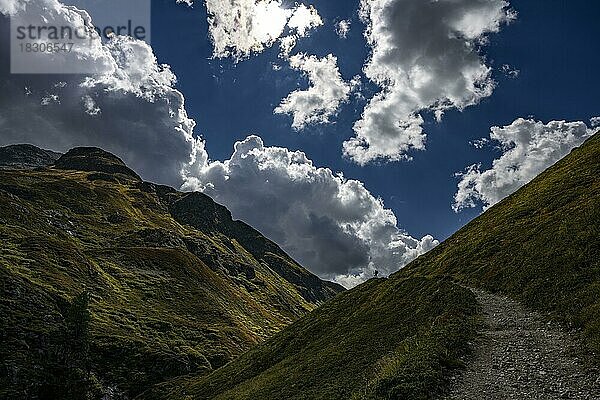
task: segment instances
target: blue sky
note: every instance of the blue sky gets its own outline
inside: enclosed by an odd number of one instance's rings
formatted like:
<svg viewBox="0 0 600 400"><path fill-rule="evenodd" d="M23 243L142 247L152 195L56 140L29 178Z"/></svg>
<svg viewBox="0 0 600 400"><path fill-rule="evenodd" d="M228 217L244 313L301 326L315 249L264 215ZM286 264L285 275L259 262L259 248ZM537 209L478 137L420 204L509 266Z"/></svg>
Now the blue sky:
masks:
<svg viewBox="0 0 600 400"><path fill-rule="evenodd" d="M491 148L479 150L470 145L470 141L487 136L491 126L509 124L518 117L532 116L541 121L561 119L586 121L598 114L597 92L600 87L600 54L597 43L600 32L600 5L590 1L512 1L511 5L518 13L518 19L492 36L484 51L498 84L493 95L462 111L448 111L440 124L426 114L427 150L410 152L414 160L359 166L343 157L341 150L342 142L352 136L352 125L360 116L366 101L355 99L343 106L334 124L310 126L299 133L291 129L291 116L272 114L280 100L297 87L307 87L306 79L279 59L277 46L237 63L229 59L211 59L212 46L207 36L206 9L201 3L191 9L166 0L153 2L153 47L159 61L170 64L178 79L178 88L185 94L188 113L197 123L196 132L205 136L207 149L212 159L226 159L231 155L233 143L252 133L259 134L268 146L280 146L304 151L317 166L326 166L351 178L361 180L374 195L382 197L386 206L394 211L401 227L417 237L428 234L443 240L478 214L480 209L465 210L457 214L450 208L457 183L454 173L480 161L487 167L499 154ZM331 53L337 56L342 75L347 81L360 72L370 50L363 36L364 26L357 17L358 1L317 1L313 3L326 23L299 42L297 50L321 56ZM334 23L341 19L351 19L352 25L347 40L336 37ZM517 79L509 78L499 70L504 63L521 70ZM374 93L378 88L363 78L365 96ZM273 71L272 63L283 66L280 71Z"/></svg>

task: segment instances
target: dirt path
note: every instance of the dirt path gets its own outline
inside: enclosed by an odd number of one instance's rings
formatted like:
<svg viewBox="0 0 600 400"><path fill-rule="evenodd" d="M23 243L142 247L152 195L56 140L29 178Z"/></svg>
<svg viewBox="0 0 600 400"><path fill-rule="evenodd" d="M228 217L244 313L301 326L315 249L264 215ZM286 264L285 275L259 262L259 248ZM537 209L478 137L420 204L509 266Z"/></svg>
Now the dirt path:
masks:
<svg viewBox="0 0 600 400"><path fill-rule="evenodd" d="M484 323L480 338L474 344L474 353L467 362L467 369L451 379L450 394L444 399L475 399L479 400L496 399L542 399L546 400L557 399L596 400L600 399L600 371L585 371L577 354L582 347L577 339L563 332L559 328L543 322L539 315L524 308L518 303L509 299L473 289L483 309Z"/></svg>

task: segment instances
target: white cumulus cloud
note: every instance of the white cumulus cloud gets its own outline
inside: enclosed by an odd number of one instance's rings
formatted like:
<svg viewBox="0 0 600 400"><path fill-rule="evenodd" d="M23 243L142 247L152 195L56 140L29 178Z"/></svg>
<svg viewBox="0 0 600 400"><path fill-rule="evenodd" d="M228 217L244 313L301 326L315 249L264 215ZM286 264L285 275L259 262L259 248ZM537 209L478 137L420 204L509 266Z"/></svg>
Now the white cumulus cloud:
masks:
<svg viewBox="0 0 600 400"><path fill-rule="evenodd" d="M331 54L323 58L318 58L313 55L308 55L300 53L289 58L290 68L304 72L309 79L309 88L305 90L297 90L289 94L274 111L277 114L291 114L293 118L292 128L299 130L311 124L329 123L331 118L337 114L341 103L348 101L353 85L343 80L337 65L337 58Z"/></svg>
<svg viewBox="0 0 600 400"><path fill-rule="evenodd" d="M491 77L491 70L480 50L488 34L499 31L501 26L515 17L506 0L444 0L434 1L412 0L361 0L361 15L367 25L366 38L372 49L372 54L364 69L365 76L381 87L381 92L374 96L367 105L360 120L354 126L355 136L344 143L344 154L361 165L377 159L398 160L406 157L409 150L422 150L425 146L426 135L422 127L424 121L421 112L432 111L439 120L445 111L452 108L461 110L492 94L495 84Z"/></svg>
<svg viewBox="0 0 600 400"><path fill-rule="evenodd" d="M336 32L339 37L344 39L347 38L347 34L349 33L351 25L351 22L347 20L340 20L336 25Z"/></svg>
<svg viewBox="0 0 600 400"><path fill-rule="evenodd" d="M456 212L466 208L475 207L479 204L488 208L514 192L529 182L539 174L565 156L574 148L582 144L594 131L588 128L584 122L551 121L546 124L530 119L519 118L508 126L491 128L490 139L499 145L503 155L494 160L490 169L482 170L480 165L472 165L463 172L458 174L461 178L455 195L453 208Z"/></svg>
<svg viewBox="0 0 600 400"><path fill-rule="evenodd" d="M254 53L260 53L282 38L287 27L289 35L285 36L285 49L291 50L295 45L298 38L306 36L310 30L324 24L315 7L298 4L292 8L288 8L279 0L207 0L206 5L208 14L209 32L214 48L213 55L220 58L231 57L237 60L245 58Z"/></svg>
<svg viewBox="0 0 600 400"><path fill-rule="evenodd" d="M98 146L121 156L127 163L144 177L158 182L176 185L182 183L181 172L192 160L191 155L197 154L202 144L193 137L194 121L188 118L184 105L184 96L175 88L176 78L168 66L159 64L150 46L143 42L118 36L105 46L96 36L87 46L81 46L76 55L66 54L63 61L72 64L80 63L86 67L81 69L96 72L88 75L12 75L6 62L0 66L0 145L25 142L60 151L64 151L76 146ZM5 15L11 15L13 20L26 25L38 25L44 20L58 26L90 26L91 20L86 11L66 6L56 0L0 0L0 31L7 31L9 20ZM9 59L9 47L6 36L0 50L0 59ZM46 58L40 56L36 61L42 71Z"/></svg>
<svg viewBox="0 0 600 400"><path fill-rule="evenodd" d="M302 37L307 35L308 31L317 27L323 25L323 21L316 9L312 6L307 7L303 4L299 4L294 10L292 15L287 24L290 29L298 35Z"/></svg>
<svg viewBox="0 0 600 400"><path fill-rule="evenodd" d="M318 168L302 151L291 151L285 148L265 146L259 136L250 136L236 144L229 160L208 162L204 167L190 172L184 189L202 191L228 207L236 218L244 220L277 242L283 249L308 268L322 277L336 280L348 286L352 286L370 277L376 268L383 274L391 274L438 243L429 235L419 240L400 230L394 212L385 208L382 201L374 197L361 182L347 179L327 168Z"/></svg>
<svg viewBox="0 0 600 400"><path fill-rule="evenodd" d="M323 25L323 21L317 11L313 6L307 7L301 3L294 9L292 16L288 22L291 33L279 39L280 47L280 57L284 59L288 59L291 52L301 37L306 37L309 33L309 31Z"/></svg>

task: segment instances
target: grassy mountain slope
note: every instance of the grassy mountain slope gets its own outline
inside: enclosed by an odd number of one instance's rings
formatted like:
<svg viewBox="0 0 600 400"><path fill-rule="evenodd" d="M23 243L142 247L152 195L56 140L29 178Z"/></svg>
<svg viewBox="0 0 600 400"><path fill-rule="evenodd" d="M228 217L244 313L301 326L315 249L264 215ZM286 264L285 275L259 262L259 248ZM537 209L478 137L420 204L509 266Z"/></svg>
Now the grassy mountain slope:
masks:
<svg viewBox="0 0 600 400"><path fill-rule="evenodd" d="M337 297L239 358L210 374L200 377L183 377L158 386L141 397L151 399L373 399L413 399L430 398L443 386L445 369L453 366L473 334L478 318L477 305L472 293L458 282L507 294L575 326L584 328L591 346L600 349L600 136L596 135L522 189L484 213L445 242L386 280L372 280Z"/></svg>
<svg viewBox="0 0 600 400"><path fill-rule="evenodd" d="M435 276L448 275L470 285L506 294L534 308L545 312L571 326L583 329L591 346L600 354L600 134L596 134L579 148L540 175L529 184L487 211L429 253L415 261L398 275L402 276L427 274Z"/></svg>
<svg viewBox="0 0 600 400"><path fill-rule="evenodd" d="M152 384L187 373L205 374L221 366L313 309L343 289L337 285L322 281L297 264L274 244L244 223L233 221L228 211L204 195L180 193L170 188L143 182L116 157L97 149L75 149L58 160L55 167L30 170L0 169L0 358L0 398L81 398L78 387L85 387L92 395L109 394L115 398L137 394Z"/></svg>
<svg viewBox="0 0 600 400"><path fill-rule="evenodd" d="M467 341L473 334L476 321L477 305L474 297L470 291L443 279L413 278L409 279L373 279L357 288L340 295L282 331L266 342L254 348L239 358L205 377L192 379L185 377L157 387L142 397L154 399L182 399L186 398L203 399L325 399L426 398L437 390L443 381L443 371L455 364Z"/></svg>

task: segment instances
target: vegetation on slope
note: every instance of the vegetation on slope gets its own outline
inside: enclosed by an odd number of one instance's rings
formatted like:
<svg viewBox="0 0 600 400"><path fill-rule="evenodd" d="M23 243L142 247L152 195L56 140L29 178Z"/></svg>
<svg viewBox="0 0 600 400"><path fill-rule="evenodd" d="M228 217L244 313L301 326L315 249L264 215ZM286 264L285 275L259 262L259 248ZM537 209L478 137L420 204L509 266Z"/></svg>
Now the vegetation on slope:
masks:
<svg viewBox="0 0 600 400"><path fill-rule="evenodd" d="M222 219L214 222L215 229L201 229L171 212L186 195L169 188L143 182L116 157L96 149L84 149L68 153L56 163L62 168L27 170L0 170L0 362L0 398L96 398L106 394L115 399L133 396L155 383L187 373L204 374L212 371L289 324L341 290L339 286L321 281L297 264L272 243L250 228L246 244L226 233L238 224L206 195L195 195L201 202L189 206L184 215L202 214L203 206L217 210ZM297 272L308 279L292 281L278 271ZM85 163L85 152L91 152L90 163ZM219 231L220 224L229 226Z"/></svg>
<svg viewBox="0 0 600 400"><path fill-rule="evenodd" d="M161 360L176 360L172 372L152 375L152 381L166 380L140 396L147 399L431 399L444 388L445 371L458 365L478 322L478 306L472 292L463 285L504 293L572 326L583 328L590 347L600 351L600 140L599 134L520 190L481 215L442 244L389 279L374 279L338 296L234 360L216 358L215 366L208 359L214 348L243 350L252 339L264 334L260 326L283 326L282 320L299 314L296 308L270 308L273 286L256 298L252 275L243 264L215 261L216 271L205 267L216 253L221 261L228 249L245 260L259 260L253 268L258 277L261 265L270 263L269 273L280 278L284 288L308 304L313 290L299 291L296 282L306 282L297 268L285 268L287 260L273 243L251 239L257 232L242 224L222 223L231 219L203 196L175 194L157 186L151 189L135 184L80 183L105 177L80 173L30 172L2 187L0 218L11 218L11 229L0 229L0 238L10 237L1 265L13 281L26 280L35 284L17 286L18 296L24 296L31 304L3 302L2 306L19 325L29 324L25 335L3 334L2 338L19 337L11 346L31 346L31 337L56 322L57 337L73 335L74 326L85 325L85 317L71 322L64 315L85 315L75 294L86 289L60 271L75 266L81 275L97 269L107 288L89 296L91 348L107 346L125 337L134 350L109 350L106 367L133 368L133 381L147 383L135 374L151 374L156 361L150 354L159 347ZM128 209L124 225L135 218L136 224L120 230L112 226L94 243L99 230L62 228L73 237L71 241L41 234L28 212L44 213L44 209L33 209L36 199L31 194L38 183L23 187L23 183L45 174L76 186L67 188L69 193L78 192L100 205L98 190L119 190L124 196L113 194L107 197L125 202L114 209ZM180 366L175 349L193 359L182 344L182 338L207 329L207 321L240 321L245 321L232 329L229 323L211 332L228 332L217 341L205 336L193 350L207 359L203 374ZM73 353L76 366L66 369L74 383L87 373L88 358L95 353L82 347L57 347ZM206 287L223 283L218 271L229 268L247 291L228 293L229 285ZM189 325L197 315L191 299L213 304L214 314L203 315L200 325ZM258 307L252 311L231 309L231 296L250 296ZM33 258L27 257L37 246L43 250L49 267L34 269ZM60 212L81 214L79 224L85 224L87 214L62 207ZM183 243L162 234L162 229L176 233ZM57 240L62 246L60 255L49 251ZM4 279L3 290L10 292L16 284ZM163 243L150 250L134 243ZM171 296L189 291L189 298L180 301ZM194 273L200 275L189 288L185 284ZM133 354L143 355L128 364L122 362ZM115 295L122 296L120 306L113 308ZM71 300L65 304L52 300L57 296ZM147 319L157 323L149 335ZM58 370L65 370L60 357L56 357ZM152 349L141 353L134 343ZM44 203L52 209L65 202ZM153 202L142 200L148 196L159 198ZM28 310L40 309L32 318ZM14 359L28 354L24 349ZM199 253L206 261L197 263ZM172 285L184 285L170 292ZM139 372L139 364L149 369ZM139 282L131 276L144 276ZM107 242L110 233L116 240ZM190 211L204 209L205 214ZM48 198L63 196L58 192ZM120 287L122 281L133 283ZM40 181L50 183L47 176Z"/></svg>
<svg viewBox="0 0 600 400"><path fill-rule="evenodd" d="M551 316L572 327L583 328L589 344L600 354L600 134L597 134L523 188L501 202L470 223L442 244L401 271L398 276L415 275L450 276L472 286L503 293Z"/></svg>
<svg viewBox="0 0 600 400"><path fill-rule="evenodd" d="M443 279L416 278L396 279L374 279L333 299L262 344L257 346L234 361L206 376L193 379L186 377L158 386L142 397L154 399L328 399L391 399L404 398L415 399L428 398L439 390L444 382L445 370L455 366L469 339L473 336L476 324L477 302L469 290Z"/></svg>
<svg viewBox="0 0 600 400"><path fill-rule="evenodd" d="M212 374L199 377L183 377L158 386L141 397L151 399L419 399L432 398L443 388L445 371L452 367L473 336L478 314L475 298L466 285L504 293L575 327L583 327L591 346L600 351L600 135L596 135L522 189L484 213L441 245L386 280L372 280L341 295Z"/></svg>

